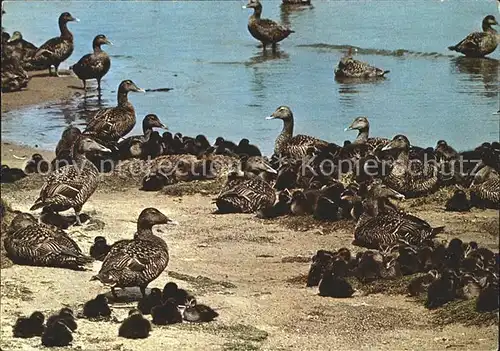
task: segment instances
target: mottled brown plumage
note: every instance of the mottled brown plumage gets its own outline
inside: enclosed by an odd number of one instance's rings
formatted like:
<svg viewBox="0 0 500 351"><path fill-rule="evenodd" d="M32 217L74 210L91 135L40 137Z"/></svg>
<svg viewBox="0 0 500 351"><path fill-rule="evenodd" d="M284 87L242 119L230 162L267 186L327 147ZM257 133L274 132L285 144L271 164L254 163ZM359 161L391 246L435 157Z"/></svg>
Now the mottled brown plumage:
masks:
<svg viewBox="0 0 500 351"><path fill-rule="evenodd" d="M145 296L145 290L148 284L159 276L167 267L169 260L168 246L164 240L153 233L152 226L160 224L176 224L173 221L156 209L152 208L146 208L140 213L137 224L137 230L132 240L121 240L113 244L110 251L107 255L98 274L91 279L98 280L107 285L111 286L112 293L116 298L115 287L123 288L128 287L140 287L143 296Z"/></svg>
<svg viewBox="0 0 500 351"><path fill-rule="evenodd" d="M261 19L262 9L262 5L259 0L249 0L248 4L243 8L254 8L254 13L250 17L248 23L248 29L251 35L262 43L264 49L271 44L274 50L276 47L277 43L288 37L294 31L279 24L269 19Z"/></svg>
<svg viewBox="0 0 500 351"><path fill-rule="evenodd" d="M85 156L85 152L96 151L107 152L111 151L87 136L82 136L74 143L72 155L73 163L58 169L49 175L46 180L40 191L40 195L31 208L31 211L42 207L52 212L58 212L67 210L73 208L75 212L77 223L81 225L79 214L84 204L97 188L99 174L97 169Z"/></svg>
<svg viewBox="0 0 500 351"><path fill-rule="evenodd" d="M372 150L383 147L388 144L390 140L386 138L373 137L369 138L369 128L370 126L367 117L360 116L354 119L351 125L345 129L346 131L351 130L359 130L357 137L352 144L364 144L368 145L369 149Z"/></svg>
<svg viewBox="0 0 500 351"><path fill-rule="evenodd" d="M39 49L33 44L23 39L22 35L19 31L15 31L10 39L6 43L9 48L11 55L15 56L20 59L21 64L24 69L29 70L31 65L30 66L29 62L34 56Z"/></svg>
<svg viewBox="0 0 500 351"><path fill-rule="evenodd" d="M93 48L93 53L84 55L78 62L74 64L71 68L78 78L82 80L84 87L84 91L86 88L86 80L91 79L96 79L98 84L98 91L101 91L101 78L109 71L111 64L110 57L106 52L102 50L101 46L105 44L112 45L112 43L107 39L105 35L100 34L95 37L92 44Z"/></svg>
<svg viewBox="0 0 500 351"><path fill-rule="evenodd" d="M478 207L500 209L500 177L497 171L489 166L485 166L476 174L473 182L470 187L471 195L471 202Z"/></svg>
<svg viewBox="0 0 500 351"><path fill-rule="evenodd" d="M448 47L449 50L459 52L470 57L483 57L495 51L498 45L498 35L496 30L492 28L492 25L499 25L494 16L488 15L482 20L482 28L483 32L474 32L470 34L456 45Z"/></svg>
<svg viewBox="0 0 500 351"><path fill-rule="evenodd" d="M348 53L340 59L339 63L334 72L336 78L360 78L364 79L385 77L383 76L391 71L381 69L370 65L368 63L357 60L352 57L351 53L351 49L349 49Z"/></svg>
<svg viewBox="0 0 500 351"><path fill-rule="evenodd" d="M117 96L118 104L116 107L101 109L90 119L84 132L84 134L90 135L106 144L109 143L115 143L131 131L135 125L136 121L135 110L133 106L128 100L128 92L132 91L137 92L144 92L144 90L139 88L130 80L123 80L119 86Z"/></svg>

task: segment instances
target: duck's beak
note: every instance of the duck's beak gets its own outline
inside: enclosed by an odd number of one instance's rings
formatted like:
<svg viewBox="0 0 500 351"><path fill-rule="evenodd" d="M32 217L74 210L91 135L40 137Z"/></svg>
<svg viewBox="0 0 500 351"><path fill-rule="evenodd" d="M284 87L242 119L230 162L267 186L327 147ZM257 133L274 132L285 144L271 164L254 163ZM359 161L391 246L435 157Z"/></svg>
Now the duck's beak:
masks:
<svg viewBox="0 0 500 351"><path fill-rule="evenodd" d="M247 5L243 5L242 8L242 9L246 9L247 7Z"/></svg>
<svg viewBox="0 0 500 351"><path fill-rule="evenodd" d="M348 131L352 130L352 126L348 126L350 127L346 127L344 130L344 131Z"/></svg>
<svg viewBox="0 0 500 351"><path fill-rule="evenodd" d="M75 17L74 18L73 16L72 21L79 22L80 22L80 19L79 19Z"/></svg>
<svg viewBox="0 0 500 351"><path fill-rule="evenodd" d="M106 44L112 46L113 46L113 44L110 40L106 39Z"/></svg>
<svg viewBox="0 0 500 351"><path fill-rule="evenodd" d="M381 149L381 151L385 151L390 150L393 148L392 142L391 142L385 146Z"/></svg>
<svg viewBox="0 0 500 351"><path fill-rule="evenodd" d="M160 128L165 129L163 130L168 130L168 127L166 125L162 124L160 124Z"/></svg>
<svg viewBox="0 0 500 351"><path fill-rule="evenodd" d="M269 165L267 164L265 164L266 171L270 173L277 174L277 171Z"/></svg>

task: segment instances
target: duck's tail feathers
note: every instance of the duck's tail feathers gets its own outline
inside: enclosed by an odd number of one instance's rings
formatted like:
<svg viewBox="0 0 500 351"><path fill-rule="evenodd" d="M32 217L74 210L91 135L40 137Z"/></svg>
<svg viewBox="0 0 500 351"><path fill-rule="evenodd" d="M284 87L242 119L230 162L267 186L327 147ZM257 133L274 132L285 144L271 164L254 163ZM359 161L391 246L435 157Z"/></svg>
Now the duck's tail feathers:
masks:
<svg viewBox="0 0 500 351"><path fill-rule="evenodd" d="M455 46L450 46L449 45L448 50L453 51L457 51L457 47Z"/></svg>
<svg viewBox="0 0 500 351"><path fill-rule="evenodd" d="M383 70L382 76L384 76L386 74L390 73L390 70L385 70L384 72Z"/></svg>

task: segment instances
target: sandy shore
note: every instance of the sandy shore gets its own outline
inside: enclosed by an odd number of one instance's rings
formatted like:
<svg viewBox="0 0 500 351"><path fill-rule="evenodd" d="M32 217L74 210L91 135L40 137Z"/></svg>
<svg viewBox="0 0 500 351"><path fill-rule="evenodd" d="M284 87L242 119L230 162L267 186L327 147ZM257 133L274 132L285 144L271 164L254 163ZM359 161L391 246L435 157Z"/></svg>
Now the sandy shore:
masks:
<svg viewBox="0 0 500 351"><path fill-rule="evenodd" d="M154 328L147 340L133 341L117 338L119 324L115 322L93 322L79 318L72 348L87 350L200 350L341 350L358 349L425 350L448 349L489 350L497 348L498 326L466 326L460 323L438 323L438 313L425 309L422 304L404 295L369 294L346 299L318 297L316 288L306 288L303 277L309 269L308 259L319 249L337 249L344 246L356 251L361 250L351 245L354 223L346 221L330 224L318 222L306 226L310 221L292 217L269 221L257 219L254 215L214 215L213 194L176 196L163 192L154 193L142 192L135 187L116 189L101 185L82 210L105 224L104 228L72 228L70 234L84 251L88 251L95 235L104 235L109 242L132 237L137 216L144 207L156 207L181 224L176 227L162 228L162 235L168 243L171 257L168 269L148 287L162 287L169 279L192 291L200 302L212 306L221 314L217 321L201 325L185 324ZM35 308L49 314L67 305L80 312L84 301L109 290L90 279L100 267L96 262L92 270L77 272L63 269L14 265L1 271L1 349L6 350L31 350L39 347L40 339L12 339L11 327L18 316L30 314ZM447 225L440 239L447 240L459 235L463 240L475 240L481 245L497 249L498 231L490 230L499 213L493 210L475 210L466 214L444 212L442 193L430 200L422 199L406 201L402 204L412 213L428 221L434 226ZM2 186L2 197L18 210L27 211L37 196L42 179L35 175L16 184ZM22 161L15 157L30 156L34 149L11 144L2 144L2 162L18 167ZM113 315L119 320L123 319L132 303L113 304ZM43 155L50 159L51 151Z"/></svg>

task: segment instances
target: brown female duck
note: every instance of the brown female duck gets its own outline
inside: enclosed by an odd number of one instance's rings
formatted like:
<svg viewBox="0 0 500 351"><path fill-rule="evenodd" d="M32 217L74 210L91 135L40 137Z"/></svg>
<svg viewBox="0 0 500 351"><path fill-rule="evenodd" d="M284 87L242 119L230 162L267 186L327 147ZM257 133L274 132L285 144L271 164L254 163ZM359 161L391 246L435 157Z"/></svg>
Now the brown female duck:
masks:
<svg viewBox="0 0 500 351"><path fill-rule="evenodd" d="M491 27L494 25L498 25L498 23L494 16L488 15L482 20L482 28L483 32L473 32L456 45L448 47L449 50L459 52L470 57L483 57L493 52L498 47L498 35L496 30Z"/></svg>
<svg viewBox="0 0 500 351"><path fill-rule="evenodd" d="M167 243L161 238L153 233L152 229L154 225L165 224L177 224L155 208L146 208L140 213L137 223L137 230L132 240L121 240L114 243L106 257L98 274L90 280L100 280L103 284L111 286L111 292L116 299L115 288L139 287L144 298L145 294L145 290L148 284L159 276L167 267L169 260L169 255Z"/></svg>
<svg viewBox="0 0 500 351"><path fill-rule="evenodd" d="M67 210L73 208L75 212L77 224L82 225L79 215L82 207L97 188L99 172L97 168L86 158L85 153L94 151L107 152L111 151L87 136L81 136L73 146L72 155L73 163L58 169L49 175L46 180L40 191L40 195L31 208L33 210L43 208L51 212L58 212Z"/></svg>
<svg viewBox="0 0 500 351"><path fill-rule="evenodd" d="M328 147L329 143L325 141L306 135L299 135L293 136L294 120L293 114L290 108L286 106L279 106L272 115L265 119L281 119L283 122L283 128L281 134L276 138L274 152L276 155L280 155L298 159L307 155L307 150L311 147L323 148Z"/></svg>
<svg viewBox="0 0 500 351"><path fill-rule="evenodd" d="M348 52L340 61L334 72L336 78L340 79L345 78L357 78L364 79L377 78L381 78L391 71L385 70L369 65L368 63L357 60L352 57L352 50L353 49L349 48Z"/></svg>
<svg viewBox="0 0 500 351"><path fill-rule="evenodd" d="M95 37L92 44L93 48L93 53L84 55L77 63L70 67L77 76L83 82L84 90L86 90L86 80L91 79L96 79L98 84L98 91L101 92L101 78L109 71L111 64L109 56L106 52L102 50L101 46L105 44L109 46L113 44L107 39L105 35L101 34Z"/></svg>
<svg viewBox="0 0 500 351"><path fill-rule="evenodd" d="M254 13L250 17L248 23L248 29L251 35L256 39L262 42L264 51L267 45L272 45L273 50L277 48L277 43L288 37L294 31L279 24L269 19L261 19L262 9L262 5L259 0L249 0L248 4L242 8L250 8L254 9Z"/></svg>
<svg viewBox="0 0 500 351"><path fill-rule="evenodd" d="M500 176L496 170L489 166L484 166L475 176L470 188L471 194L471 203L476 206L482 208L487 208L500 209Z"/></svg>
<svg viewBox="0 0 500 351"><path fill-rule="evenodd" d="M136 121L135 110L133 106L128 100L128 94L130 91L139 92L146 92L130 80L124 80L119 84L117 96L118 104L116 107L101 109L90 119L84 132L85 134L94 136L97 140L101 141L106 144L109 143L115 143L122 137L129 133L135 125Z"/></svg>
<svg viewBox="0 0 500 351"><path fill-rule="evenodd" d="M39 49L33 44L23 39L22 35L19 31L15 31L12 35L12 37L7 41L7 45L12 49L13 54L19 58L24 69L29 69L30 67L29 62L34 56Z"/></svg>
<svg viewBox="0 0 500 351"><path fill-rule="evenodd" d="M352 130L358 130L358 134L356 139L354 140L353 144L367 144L372 151L380 147L382 147L388 144L390 140L386 138L373 137L369 138L369 128L370 126L367 117L362 116L354 119L351 125L345 129L345 131Z"/></svg>
<svg viewBox="0 0 500 351"><path fill-rule="evenodd" d="M58 22L61 35L51 39L41 45L31 61L31 64L37 69L49 69L49 75L52 75L52 65L55 69L55 75L59 77L58 68L61 63L71 56L74 49L73 36L67 27L67 23L73 21L79 22L79 20L66 11L60 15Z"/></svg>

